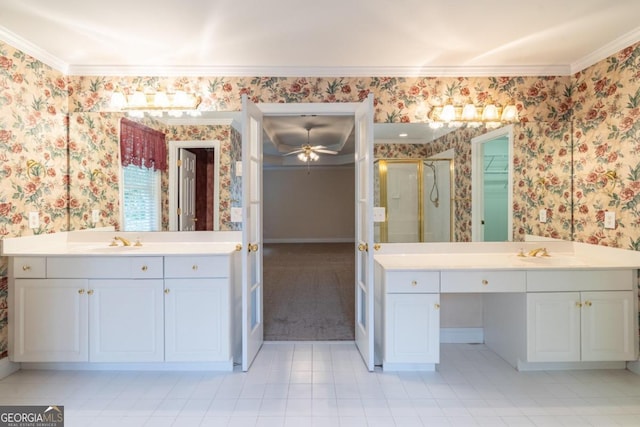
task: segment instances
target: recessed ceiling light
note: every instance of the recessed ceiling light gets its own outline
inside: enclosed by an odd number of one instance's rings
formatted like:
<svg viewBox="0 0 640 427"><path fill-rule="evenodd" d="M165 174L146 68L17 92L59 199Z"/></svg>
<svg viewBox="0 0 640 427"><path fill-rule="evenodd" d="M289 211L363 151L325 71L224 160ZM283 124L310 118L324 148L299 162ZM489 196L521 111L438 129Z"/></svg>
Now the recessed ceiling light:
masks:
<svg viewBox="0 0 640 427"><path fill-rule="evenodd" d="M406 137L409 135L406 133L400 133L398 136L402 138Z"/></svg>

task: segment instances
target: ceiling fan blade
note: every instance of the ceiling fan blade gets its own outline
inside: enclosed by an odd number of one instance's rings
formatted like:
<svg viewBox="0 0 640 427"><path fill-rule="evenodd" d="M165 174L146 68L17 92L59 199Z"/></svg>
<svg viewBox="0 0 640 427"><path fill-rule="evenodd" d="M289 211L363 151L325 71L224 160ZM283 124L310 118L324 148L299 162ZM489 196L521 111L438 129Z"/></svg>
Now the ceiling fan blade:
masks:
<svg viewBox="0 0 640 427"><path fill-rule="evenodd" d="M325 149L328 147L321 145L316 145L309 148L313 149L311 150Z"/></svg>
<svg viewBox="0 0 640 427"><path fill-rule="evenodd" d="M297 150L291 151L283 154L283 156L287 156L300 153L304 151L303 149L299 149Z"/></svg>
<svg viewBox="0 0 640 427"><path fill-rule="evenodd" d="M329 154L334 155L338 153L337 151L330 150L318 149L314 149L315 152L320 153Z"/></svg>

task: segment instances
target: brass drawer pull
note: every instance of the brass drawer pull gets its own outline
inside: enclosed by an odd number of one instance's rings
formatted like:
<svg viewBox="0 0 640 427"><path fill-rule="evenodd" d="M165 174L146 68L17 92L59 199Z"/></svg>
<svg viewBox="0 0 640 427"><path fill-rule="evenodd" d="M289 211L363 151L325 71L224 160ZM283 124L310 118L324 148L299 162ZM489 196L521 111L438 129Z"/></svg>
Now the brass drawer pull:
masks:
<svg viewBox="0 0 640 427"><path fill-rule="evenodd" d="M482 285L486 285L485 286L489 284L488 280L484 279L482 281Z"/></svg>
<svg viewBox="0 0 640 427"><path fill-rule="evenodd" d="M31 266L29 265L23 265L22 270L25 271L29 271L31 270Z"/></svg>
<svg viewBox="0 0 640 427"><path fill-rule="evenodd" d="M91 290L91 289L87 291L88 296L89 295L93 295L94 294L94 290Z"/></svg>
<svg viewBox="0 0 640 427"><path fill-rule="evenodd" d="M168 288L164 290L165 295L166 294L169 294L170 293L170 289Z"/></svg>
<svg viewBox="0 0 640 427"><path fill-rule="evenodd" d="M192 270L194 271L197 271L198 270L198 266L199 265L195 264L192 266Z"/></svg>
<svg viewBox="0 0 640 427"><path fill-rule="evenodd" d="M416 280L414 280L411 282L411 286L415 287L418 284Z"/></svg>
<svg viewBox="0 0 640 427"><path fill-rule="evenodd" d="M145 272L149 269L148 268L146 265L143 265L141 268L142 271Z"/></svg>
<svg viewBox="0 0 640 427"><path fill-rule="evenodd" d="M85 290L83 289L79 289L78 292L78 294L83 295L85 292Z"/></svg>
<svg viewBox="0 0 640 427"><path fill-rule="evenodd" d="M441 309L440 308L440 304L439 303L435 303L434 305L434 309L437 310Z"/></svg>
<svg viewBox="0 0 640 427"><path fill-rule="evenodd" d="M587 300L587 301L584 302L584 306L589 307L593 306L592 305L592 302Z"/></svg>

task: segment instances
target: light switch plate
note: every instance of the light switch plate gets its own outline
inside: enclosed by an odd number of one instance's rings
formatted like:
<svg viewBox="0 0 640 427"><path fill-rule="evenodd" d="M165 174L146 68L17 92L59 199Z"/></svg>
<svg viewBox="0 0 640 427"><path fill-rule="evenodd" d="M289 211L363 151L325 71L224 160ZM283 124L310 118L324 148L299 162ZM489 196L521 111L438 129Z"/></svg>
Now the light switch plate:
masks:
<svg viewBox="0 0 640 427"><path fill-rule="evenodd" d="M29 224L29 228L33 229L38 228L39 228L39 213L36 211L30 211L29 214L28 220Z"/></svg>
<svg viewBox="0 0 640 427"><path fill-rule="evenodd" d="M546 209L540 209L539 214L539 221L542 223L546 223L547 221L547 214Z"/></svg>
<svg viewBox="0 0 640 427"><path fill-rule="evenodd" d="M604 220L604 227L607 229L615 229L616 225L615 212L613 211L605 211Z"/></svg>
<svg viewBox="0 0 640 427"><path fill-rule="evenodd" d="M235 173L236 177L241 177L242 175L242 161L236 161L235 164Z"/></svg>
<svg viewBox="0 0 640 427"><path fill-rule="evenodd" d="M373 221L376 222L385 222L386 212L385 208L383 207L374 207L373 210Z"/></svg>
<svg viewBox="0 0 640 427"><path fill-rule="evenodd" d="M231 222L242 222L242 208L240 207L232 207L231 210Z"/></svg>
<svg viewBox="0 0 640 427"><path fill-rule="evenodd" d="M100 216L100 211L96 209L94 209L93 211L92 209L92 214L91 219L92 217L92 223L95 224L99 222Z"/></svg>

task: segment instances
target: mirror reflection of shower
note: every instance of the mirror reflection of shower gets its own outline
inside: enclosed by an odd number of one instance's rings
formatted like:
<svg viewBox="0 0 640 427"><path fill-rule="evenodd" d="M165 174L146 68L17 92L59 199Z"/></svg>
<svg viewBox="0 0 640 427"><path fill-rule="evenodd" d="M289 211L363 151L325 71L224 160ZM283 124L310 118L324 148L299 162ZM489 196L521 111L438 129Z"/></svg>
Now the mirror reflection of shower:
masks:
<svg viewBox="0 0 640 427"><path fill-rule="evenodd" d="M376 242L397 243L431 242L452 241L453 234L452 205L452 159L429 159L380 159L375 161L375 205L385 209L385 221L374 224Z"/></svg>

